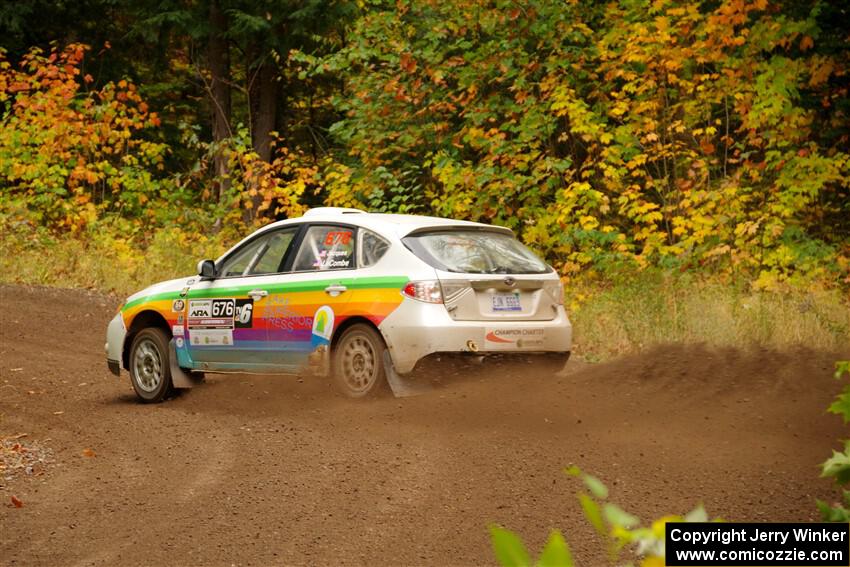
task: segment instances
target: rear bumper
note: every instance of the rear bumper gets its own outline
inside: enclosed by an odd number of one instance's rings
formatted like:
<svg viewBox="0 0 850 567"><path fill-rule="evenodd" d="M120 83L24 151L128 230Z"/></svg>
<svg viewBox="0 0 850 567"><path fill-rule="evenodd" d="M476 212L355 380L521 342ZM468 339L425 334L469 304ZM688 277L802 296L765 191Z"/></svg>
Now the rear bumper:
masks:
<svg viewBox="0 0 850 567"><path fill-rule="evenodd" d="M559 307L556 317L549 321L515 321L511 322L479 321L453 321L443 304L430 304L406 299L380 324L380 329L388 346L396 371L402 375L411 372L420 360L432 354L441 353L464 353L476 355L531 355L537 353L557 353L568 358L572 343L572 326L563 307Z"/></svg>

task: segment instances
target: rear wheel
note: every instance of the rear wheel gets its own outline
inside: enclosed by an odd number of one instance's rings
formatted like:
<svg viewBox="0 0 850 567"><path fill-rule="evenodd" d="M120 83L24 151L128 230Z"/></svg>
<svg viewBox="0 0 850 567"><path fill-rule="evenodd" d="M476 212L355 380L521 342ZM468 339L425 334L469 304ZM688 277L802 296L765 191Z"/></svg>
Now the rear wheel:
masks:
<svg viewBox="0 0 850 567"><path fill-rule="evenodd" d="M134 337L129 358L129 370L133 387L138 397L145 403L154 403L162 401L170 392L172 388L172 382L168 354L168 339L165 333L159 328L145 328Z"/></svg>
<svg viewBox="0 0 850 567"><path fill-rule="evenodd" d="M373 394L382 389L385 383L383 356L386 347L380 335L370 326L358 323L345 330L334 348L333 357L333 374L335 386L344 395L354 398L360 398Z"/></svg>

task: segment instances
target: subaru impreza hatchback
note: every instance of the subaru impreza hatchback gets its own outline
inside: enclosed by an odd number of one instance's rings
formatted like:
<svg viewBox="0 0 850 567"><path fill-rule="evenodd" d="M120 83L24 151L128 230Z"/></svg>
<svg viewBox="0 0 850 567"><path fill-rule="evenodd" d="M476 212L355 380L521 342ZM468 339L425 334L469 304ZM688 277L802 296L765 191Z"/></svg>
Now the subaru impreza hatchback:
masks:
<svg viewBox="0 0 850 567"><path fill-rule="evenodd" d="M108 368L116 375L128 369L135 393L145 402L161 401L173 387L191 387L204 371L330 375L343 394L360 398L414 371L426 359L451 354L544 362L549 367L563 367L570 355L572 329L563 305L563 289L556 272L515 239L510 229L476 223L420 216L365 213L356 209L316 208L299 218L272 223L247 237L218 259L198 262L198 275L159 283L131 296L108 326L106 348Z"/></svg>

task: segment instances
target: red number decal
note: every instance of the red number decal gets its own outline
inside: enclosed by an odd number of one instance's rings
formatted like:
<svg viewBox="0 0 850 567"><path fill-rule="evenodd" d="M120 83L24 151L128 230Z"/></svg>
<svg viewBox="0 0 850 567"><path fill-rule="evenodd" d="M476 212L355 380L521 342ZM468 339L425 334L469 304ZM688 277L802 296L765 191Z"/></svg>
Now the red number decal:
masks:
<svg viewBox="0 0 850 567"><path fill-rule="evenodd" d="M333 232L328 232L324 241L324 246L332 246L336 244L348 245L351 239L352 233L351 231L346 231L342 232L332 231Z"/></svg>

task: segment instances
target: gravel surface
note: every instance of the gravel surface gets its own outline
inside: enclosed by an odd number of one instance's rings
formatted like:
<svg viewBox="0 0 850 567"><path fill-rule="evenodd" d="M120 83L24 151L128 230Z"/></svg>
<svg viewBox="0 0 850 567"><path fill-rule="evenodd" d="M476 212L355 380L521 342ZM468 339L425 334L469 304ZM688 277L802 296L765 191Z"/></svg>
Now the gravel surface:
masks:
<svg viewBox="0 0 850 567"><path fill-rule="evenodd" d="M4 469L0 469L0 565L474 565L494 563L486 528L492 521L517 531L538 551L551 528L562 529L582 565L603 563L604 549L582 517L575 496L578 483L561 472L571 462L601 478L610 487L612 500L645 520L687 511L701 501L712 515L731 520L809 521L817 518L813 499L837 496L829 482L818 478L818 467L845 433L839 418L824 411L841 384L830 378L836 353L718 349L671 345L602 365L571 363L564 376L483 368L475 374L448 370L436 389L415 398L350 401L334 394L328 382L309 378L209 375L205 384L156 406L136 403L126 371L119 380L107 372L103 347L106 324L118 306L115 299L84 291L0 286L0 424ZM16 463L22 447L41 451L32 475Z"/></svg>

